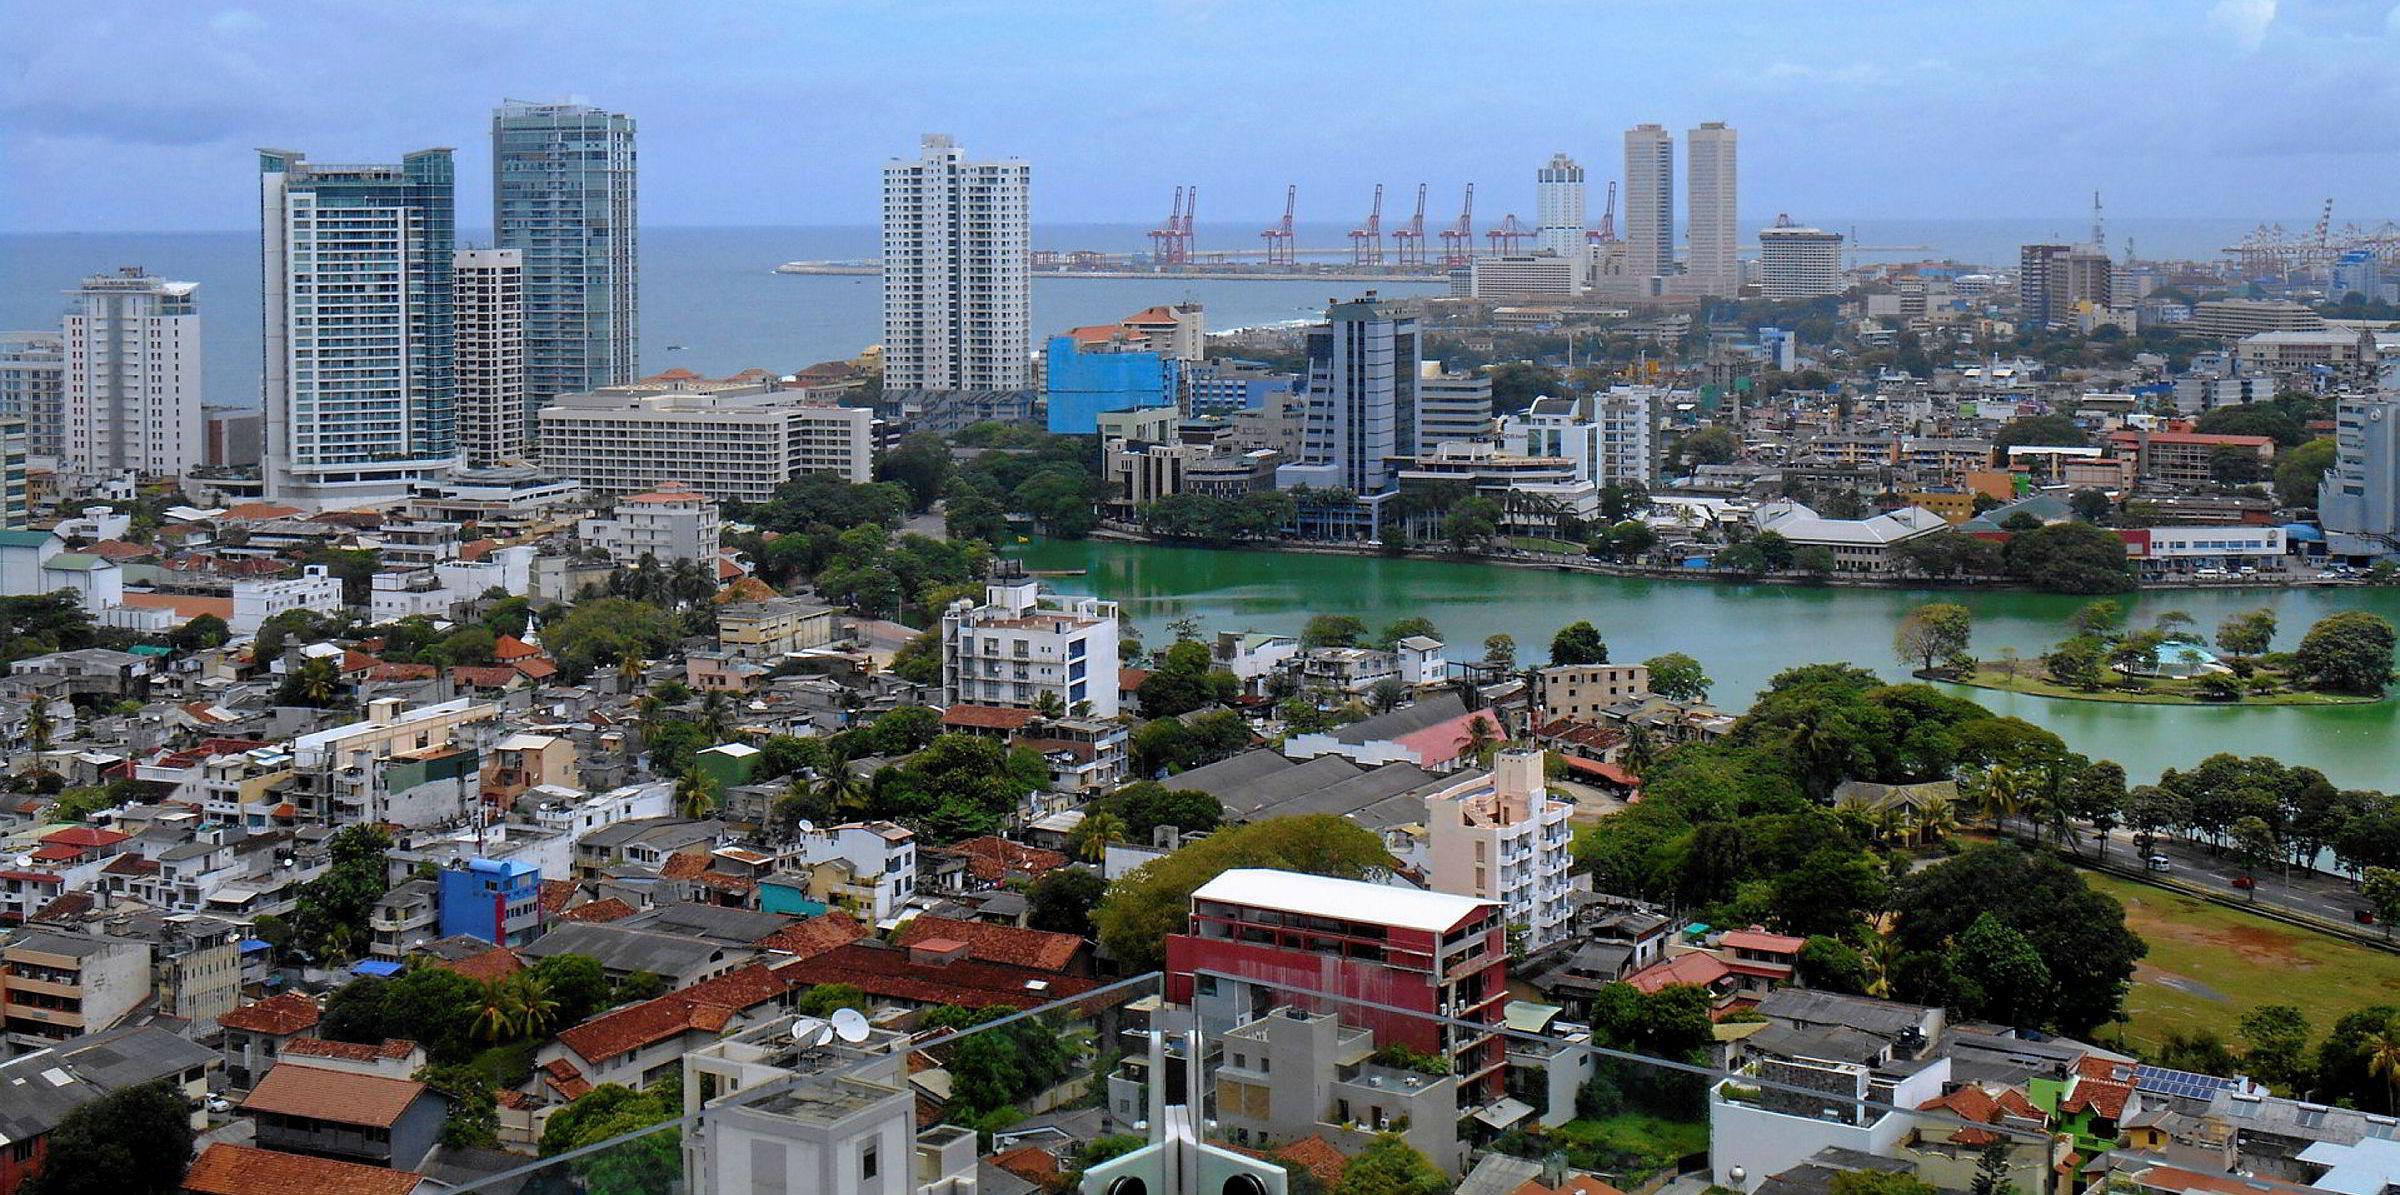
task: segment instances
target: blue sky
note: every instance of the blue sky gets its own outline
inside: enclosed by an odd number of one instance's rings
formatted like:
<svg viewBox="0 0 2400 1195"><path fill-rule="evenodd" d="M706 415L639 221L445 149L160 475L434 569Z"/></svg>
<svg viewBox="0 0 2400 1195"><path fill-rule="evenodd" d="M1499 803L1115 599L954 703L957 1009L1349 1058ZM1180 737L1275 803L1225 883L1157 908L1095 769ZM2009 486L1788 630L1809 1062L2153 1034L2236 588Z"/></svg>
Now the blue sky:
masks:
<svg viewBox="0 0 2400 1195"><path fill-rule="evenodd" d="M871 223L879 160L913 152L920 131L950 131L975 152L1034 162L1037 222L1156 221L1177 183L1201 187L1203 220L1270 220L1289 181L1300 185L1302 220L1356 221L1377 181L1408 198L1419 180L1433 185L1429 222L1454 211L1461 183L1477 182L1481 214L1530 213L1532 170L1563 149L1604 179L1617 175L1623 128L1653 119L1678 130L1719 118L1741 130L1742 212L1983 218L2081 213L2097 187L2114 215L2270 218L2305 225L2328 195L2340 220L2400 216L2400 0L2011 0L1997 4L1787 2L1243 3L687 3L297 0L231 5L185 0L79 0L14 5L0 67L0 231L237 229L256 225L252 148L280 145L325 161L386 161L428 144L460 149L462 224L487 209L488 111L497 99L581 97L639 118L644 221L664 225Z"/></svg>

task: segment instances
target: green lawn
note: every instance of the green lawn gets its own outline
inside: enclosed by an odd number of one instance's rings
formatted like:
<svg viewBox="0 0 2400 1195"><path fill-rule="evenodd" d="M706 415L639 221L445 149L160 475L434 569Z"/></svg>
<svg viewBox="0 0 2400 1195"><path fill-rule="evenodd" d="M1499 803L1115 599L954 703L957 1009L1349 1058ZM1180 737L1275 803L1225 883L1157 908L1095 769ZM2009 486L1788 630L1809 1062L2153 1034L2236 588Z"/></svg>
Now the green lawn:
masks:
<svg viewBox="0 0 2400 1195"><path fill-rule="evenodd" d="M1581 556L1585 553L1585 545L1551 538L1524 536L1504 537L1507 545L1521 550Z"/></svg>
<svg viewBox="0 0 2400 1195"><path fill-rule="evenodd" d="M2190 680L2154 679L2147 691L2086 690L2058 684L2043 676L2039 663L2027 662L2013 676L1995 667L1985 667L1954 682L1973 687L2008 691L2058 699L2143 704L2207 705L2224 707L2294 705L2312 706L2374 703L2382 699L2355 695L2305 691L2287 691L2264 695L2245 694L2238 702L2204 700L2197 696Z"/></svg>
<svg viewBox="0 0 2400 1195"><path fill-rule="evenodd" d="M1676 1121L1631 1111L1602 1120L1576 1119L1549 1131L1549 1136L1568 1152L1572 1165L1579 1154L1599 1169L1616 1171L1621 1182L1629 1185L1673 1166L1682 1157L1708 1150L1708 1130L1705 1123Z"/></svg>
<svg viewBox="0 0 2400 1195"><path fill-rule="evenodd" d="M2400 956L2117 877L2087 872L2087 882L2125 905L2128 925L2150 945L2127 999L2127 1036L2135 1045L2155 1045L2168 1030L2212 1030L2238 1049L2237 1021L2252 1007L2277 1003L2298 1006L2321 1036L2342 1014L2374 1003L2400 1003Z"/></svg>

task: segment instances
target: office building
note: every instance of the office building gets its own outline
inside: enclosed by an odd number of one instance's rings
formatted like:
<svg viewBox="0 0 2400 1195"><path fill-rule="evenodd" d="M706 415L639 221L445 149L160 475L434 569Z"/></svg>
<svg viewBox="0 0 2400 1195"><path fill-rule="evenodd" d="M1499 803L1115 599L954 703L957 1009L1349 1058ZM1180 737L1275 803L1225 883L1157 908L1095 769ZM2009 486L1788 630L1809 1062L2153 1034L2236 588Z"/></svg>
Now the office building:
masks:
<svg viewBox="0 0 2400 1195"><path fill-rule="evenodd" d="M1581 293L1585 269L1585 256L1579 251L1574 256L1560 256L1546 252L1530 255L1478 256L1467 267L1468 293L1471 297L1507 299L1567 299Z"/></svg>
<svg viewBox="0 0 2400 1195"><path fill-rule="evenodd" d="M2336 461L2320 483L2318 509L2332 555L2355 557L2387 557L2400 553L2400 396L2387 392L2376 395L2350 395L2338 399L2335 418Z"/></svg>
<svg viewBox="0 0 2400 1195"><path fill-rule="evenodd" d="M2019 292L2021 318L2029 325L2055 328L2073 326L2078 304L2088 303L2102 310L2113 304L2113 267L2105 253L2094 247L2044 244L2023 246L2020 253Z"/></svg>
<svg viewBox="0 0 2400 1195"><path fill-rule="evenodd" d="M2280 300L2218 299L2199 302L2193 307L2192 330L2194 334L2229 339L2237 339L2267 332L2298 331L2324 331L2327 326L2323 317L2314 309L2299 303Z"/></svg>
<svg viewBox="0 0 2400 1195"><path fill-rule="evenodd" d="M1119 708L1117 603L1094 598L1048 595L1013 562L1002 562L993 573L982 605L962 597L942 615L943 703L1034 709L1053 704L1057 712L1099 719L1115 718Z"/></svg>
<svg viewBox="0 0 2400 1195"><path fill-rule="evenodd" d="M682 482L662 482L655 490L619 498L612 517L583 519L577 528L577 539L588 548L598 549L620 564L632 566L647 558L663 566L685 561L699 562L713 572L720 550L721 510L717 503Z"/></svg>
<svg viewBox="0 0 2400 1195"><path fill-rule="evenodd" d="M521 251L513 249L461 249L454 255L455 341L459 446L470 468L523 460L527 454L528 425L524 271Z"/></svg>
<svg viewBox="0 0 2400 1195"><path fill-rule="evenodd" d="M1425 798L1430 860L1429 886L1437 891L1499 903L1510 927L1520 933L1524 951L1541 950L1566 938L1571 912L1568 896L1572 863L1567 822L1574 806L1548 796L1544 779L1544 752L1537 748L1512 748L1495 754L1492 767Z"/></svg>
<svg viewBox="0 0 2400 1195"><path fill-rule="evenodd" d="M1121 340L1086 340L1071 334L1051 338L1046 349L1044 384L1047 429L1054 434L1094 435L1099 433L1099 417L1107 413L1178 406L1182 362Z"/></svg>
<svg viewBox="0 0 2400 1195"><path fill-rule="evenodd" d="M201 399L200 321L194 296L198 284L153 278L136 266L85 279L64 319L63 437L60 467L88 475L178 476L203 462Z"/></svg>
<svg viewBox="0 0 2400 1195"><path fill-rule="evenodd" d="M430 149L406 155L400 164L313 166L297 151L260 150L263 254L263 373L267 439L265 482L270 499L319 510L401 500L411 482L457 464L452 295L454 236L454 169L450 149Z"/></svg>
<svg viewBox="0 0 2400 1195"><path fill-rule="evenodd" d="M2330 283L2327 291L2328 297L2338 302L2355 295L2370 301L2385 299L2387 286L2377 253L2372 250L2352 250L2340 254L2331 266Z"/></svg>
<svg viewBox="0 0 2400 1195"><path fill-rule="evenodd" d="M1561 152L1537 171L1537 228L1535 246L1537 250L1580 262L1585 255L1586 187L1584 168Z"/></svg>
<svg viewBox="0 0 2400 1195"><path fill-rule="evenodd" d="M659 380L559 397L540 413L539 451L547 471L579 479L594 498L607 499L646 491L665 481L681 481L717 501L765 502L781 484L803 474L828 472L858 483L872 480L875 422L871 408L827 405L806 389L787 389L770 376L728 386L663 376Z"/></svg>
<svg viewBox="0 0 2400 1195"><path fill-rule="evenodd" d="M634 122L630 116L574 103L549 104L508 101L493 115L493 223L497 246L522 253L525 291L525 419L554 396L625 383L638 376L638 235Z"/></svg>
<svg viewBox="0 0 2400 1195"><path fill-rule="evenodd" d="M1837 294L1843 292L1842 234L1791 223L1787 217L1779 216L1776 224L1759 232L1761 296L1770 300L1795 300Z"/></svg>
<svg viewBox="0 0 2400 1195"><path fill-rule="evenodd" d="M1537 398L1524 412L1502 418L1498 438L1504 452L1523 458L1562 458L1572 463L1572 478L1598 486L1629 484L1650 485L1655 481L1662 405L1648 387L1619 386L1596 396Z"/></svg>
<svg viewBox="0 0 2400 1195"><path fill-rule="evenodd" d="M1294 378L1260 362L1220 358L1191 364L1186 370L1190 412L1194 417L1213 416L1231 416L1238 412L1262 410L1269 405L1272 397L1288 398L1294 392Z"/></svg>
<svg viewBox="0 0 2400 1195"><path fill-rule="evenodd" d="M1498 903L1469 897L1262 868L1238 868L1222 873L1195 891L1187 930L1167 937L1166 992L1169 1001L1190 1006L1208 1032L1222 1034L1264 1009L1288 1005L1328 1013L1371 1030L1377 1047L1397 1044L1446 1057L1463 1093L1478 1100L1500 1094L1503 1064L1500 1040L1493 1034L1444 1025L1436 1016L1497 1025L1508 996L1505 921ZM1367 1002L1363 1004L1311 999L1315 991Z"/></svg>
<svg viewBox="0 0 2400 1195"><path fill-rule="evenodd" d="M54 331L0 333L0 417L23 420L27 455L45 465L55 465L61 456L64 427L64 338Z"/></svg>
<svg viewBox="0 0 2400 1195"><path fill-rule="evenodd" d="M882 172L882 239L884 295L884 383L886 390L1004 390L1025 388L1030 382L1030 165L1021 160L970 161L951 136L926 133L919 159L889 161Z"/></svg>
<svg viewBox="0 0 2400 1195"><path fill-rule="evenodd" d="M524 946L538 931L542 920L539 905L540 872L534 865L519 860L495 860L475 858L442 869L439 877L440 937L471 936L503 947Z"/></svg>
<svg viewBox="0 0 2400 1195"><path fill-rule="evenodd" d="M149 945L99 936L39 930L24 934L0 948L0 1029L11 1052L22 1052L109 1028L153 996Z"/></svg>
<svg viewBox="0 0 2400 1195"><path fill-rule="evenodd" d="M1278 468L1278 485L1347 489L1360 496L1385 491L1392 481L1391 458L1408 455L1418 442L1418 394L1423 361L1417 314L1407 303L1376 299L1371 291L1366 297L1329 307L1326 323L1311 328L1306 337L1307 374L1303 426L1295 462Z"/></svg>
<svg viewBox="0 0 2400 1195"><path fill-rule="evenodd" d="M1739 293L1740 283L1736 241L1737 175L1737 133L1722 122L1704 122L1687 133L1687 209L1688 231L1687 290L1703 296L1731 296Z"/></svg>
<svg viewBox="0 0 2400 1195"><path fill-rule="evenodd" d="M1621 234L1628 251L1624 272L1636 287L1647 285L1646 293L1657 294L1658 284L1650 281L1675 273L1674 192L1674 149L1672 136L1659 124L1645 123L1627 131L1624 137L1625 179L1625 221Z"/></svg>
<svg viewBox="0 0 2400 1195"><path fill-rule="evenodd" d="M1442 373L1439 362L1429 361L1421 363L1419 383L1420 406L1415 455L1433 455L1436 446L1447 441L1489 440L1494 430L1491 374L1478 369L1458 374Z"/></svg>

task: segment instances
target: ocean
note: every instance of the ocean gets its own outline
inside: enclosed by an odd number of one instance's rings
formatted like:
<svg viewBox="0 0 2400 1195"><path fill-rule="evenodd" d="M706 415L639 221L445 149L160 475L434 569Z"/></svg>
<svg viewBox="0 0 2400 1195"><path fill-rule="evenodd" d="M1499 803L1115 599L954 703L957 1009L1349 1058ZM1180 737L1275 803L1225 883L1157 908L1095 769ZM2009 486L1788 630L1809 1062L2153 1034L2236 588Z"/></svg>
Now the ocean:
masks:
<svg viewBox="0 0 2400 1195"><path fill-rule="evenodd" d="M753 367L787 372L818 361L848 357L880 339L880 285L875 277L776 274L773 267L788 260L859 260L877 253L873 227L818 227L644 228L642 251L642 366L645 374L678 366L719 377ZM259 385L260 256L255 232L0 234L0 328L56 328L66 292L83 277L129 264L202 285L205 395L211 404L256 405ZM1100 279L1037 277L1033 290L1035 336L1116 319L1156 303L1194 301L1205 304L1211 330L1288 321L1320 314L1327 299L1353 295L1366 284L1317 280ZM2013 263L2019 243L2087 236L2088 228L2065 219L1821 221L1869 246L1927 246L1861 254L1861 260L1939 258L1991 264ZM2145 259L2215 258L2257 221L2167 219L2112 221L2112 247L2119 251L2128 236ZM1146 224L1038 225L1035 243L1045 249L1147 250ZM1199 225L1195 238L1200 248L1258 249L1263 221ZM1305 249L1347 245L1346 224L1300 224L1296 238ZM1386 281L1374 288L1387 295L1440 294L1440 285ZM461 229L460 244L488 243L488 231Z"/></svg>

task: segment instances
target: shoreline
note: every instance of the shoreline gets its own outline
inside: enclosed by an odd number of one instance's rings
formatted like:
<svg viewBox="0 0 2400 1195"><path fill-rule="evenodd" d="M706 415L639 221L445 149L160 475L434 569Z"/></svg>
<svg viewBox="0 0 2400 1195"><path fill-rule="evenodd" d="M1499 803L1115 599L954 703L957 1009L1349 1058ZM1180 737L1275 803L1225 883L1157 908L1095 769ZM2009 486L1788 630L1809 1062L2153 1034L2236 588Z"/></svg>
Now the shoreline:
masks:
<svg viewBox="0 0 2400 1195"><path fill-rule="evenodd" d="M2018 687L1977 679L1974 675L1963 677L1943 676L1914 669L1910 675L1924 681L2050 700L2081 701L2108 704L2194 707L2226 709L2259 708L2316 708L2373 705L2389 699L2389 695L2376 697L2303 691L2244 698L2237 701L2198 700L2175 693L2146 694L2063 691L2048 691L2044 688Z"/></svg>

